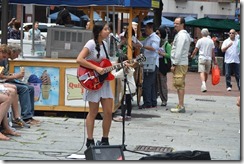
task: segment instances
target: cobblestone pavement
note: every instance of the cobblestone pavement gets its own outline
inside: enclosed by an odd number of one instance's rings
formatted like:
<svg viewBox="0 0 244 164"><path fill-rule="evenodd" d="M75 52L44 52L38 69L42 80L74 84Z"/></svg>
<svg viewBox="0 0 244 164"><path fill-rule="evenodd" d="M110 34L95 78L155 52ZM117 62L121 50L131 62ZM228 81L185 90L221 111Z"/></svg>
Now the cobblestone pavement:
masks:
<svg viewBox="0 0 244 164"><path fill-rule="evenodd" d="M133 150L140 145L155 147L172 147L174 151L195 150L209 151L212 160L240 160L241 138L239 133L240 123L238 109L236 105L236 97L240 94L234 83L232 92L227 92L224 86L222 76L220 85L212 86L208 83L208 92L204 93L200 93L199 77L198 73L194 73L190 72L187 76L186 94L185 99L186 113L181 114L171 113L169 109L175 106L178 100L173 87L169 86L170 90L168 105L165 107L159 106L161 102L158 98L158 107L140 110L136 104L136 99L133 103L132 120L125 122L124 131L125 137L123 142L123 125L119 122L112 122L110 137L110 145L125 145L127 150ZM43 122L38 126L33 126L29 129L25 128L17 129L23 135L20 137L14 137L9 141L0 141L0 160L85 160L83 159L71 159L67 158L70 154L84 155L86 135L85 128L85 119L80 118L56 117L39 116L35 117ZM95 123L95 127L94 136L95 140L100 140L102 133L102 120L97 119ZM139 154L128 151L123 151L126 160L138 160L146 155ZM140 151L151 155L158 154L158 152L152 151L148 152ZM169 74L168 82L170 84L171 78Z"/></svg>

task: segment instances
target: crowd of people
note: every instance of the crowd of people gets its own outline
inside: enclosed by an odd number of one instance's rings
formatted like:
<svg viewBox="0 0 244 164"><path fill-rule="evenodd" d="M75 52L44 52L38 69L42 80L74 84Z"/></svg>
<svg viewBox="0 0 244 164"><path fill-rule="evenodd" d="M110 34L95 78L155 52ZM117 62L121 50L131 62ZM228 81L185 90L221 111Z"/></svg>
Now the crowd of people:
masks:
<svg viewBox="0 0 244 164"><path fill-rule="evenodd" d="M156 108L158 95L161 100L161 106L167 106L168 97L167 74L170 71L173 75L173 85L177 91L178 99L177 107L169 109L173 113L186 113L185 101L184 99L185 95L186 75L188 71L189 61L189 55L192 59L198 52L198 72L200 73L201 87L201 92L207 92L207 87L206 85L212 64L217 65L215 58L216 48L215 42L210 38L208 29L204 28L201 32L202 36L201 39L195 41L194 47L190 51L190 46L193 40L185 29L185 21L183 17L177 17L174 21L174 30L177 32L172 43L169 43L168 39L169 31L163 25L155 29L154 24L150 22L146 24L145 29L146 38L138 42L133 37L137 38L138 31L136 23L133 23L132 36L132 47L128 45L128 28L126 25L121 34L116 36L119 42L114 42L123 54L118 62L123 64L125 69L120 69L112 72L114 76L121 79L121 82L127 81L126 88L123 93L125 100L122 104L122 110L120 115L113 117L113 121L126 121L131 120L132 107L131 106L132 96L136 89L135 79L132 80L131 75L135 71L134 66L129 61L127 56L127 49L132 49L132 53L138 49L146 57L147 65L151 66L150 68L143 66L143 77L142 90L143 104L139 106L139 109L150 108ZM104 114L103 121L103 134L99 144L105 145L109 145L109 134L112 118L112 102L114 98L112 94L109 82L105 80L101 90L97 91L87 90L84 95L84 100L89 102L89 112L86 119L87 133L88 135L86 145L88 147L96 144L93 136L95 119L98 113L99 103L101 103ZM94 38L88 41L80 53L77 58L77 63L82 66L96 71L101 76L106 75L105 69L101 66L93 64L86 60L92 60L99 63L105 59L109 60L110 44L107 40L114 38L108 36L113 32L109 24L98 22L94 22L93 30ZM226 85L227 91L231 91L231 85L230 76L233 69L237 82L238 88L240 89L239 59L238 42L240 40L235 40L235 32L232 28L230 31L230 37L224 41L220 50L228 56L225 57L226 79Z"/></svg>
<svg viewBox="0 0 244 164"><path fill-rule="evenodd" d="M127 81L125 92L122 93L125 100L125 111L120 115L113 118L112 112L114 97L109 81L102 79L102 87L98 90L91 90L87 89L84 93L84 101L88 101L89 105L89 111L86 120L86 125L87 135L86 146L95 145L94 135L93 137L95 120L99 110L100 102L103 110L103 121L102 125L103 131L99 145L109 145L109 136L112 120L121 122L131 120L132 107L131 100L136 91L136 85L133 75L136 69L134 64L129 63L127 54L128 49L132 49L132 53L138 50L146 57L147 63L151 67L142 66L143 70L143 77L142 90L143 104L139 106L139 109L152 108L156 108L158 104L157 98L160 97L161 102L161 106L167 106L168 98L168 92L167 75L170 71L173 76L173 85L177 92L178 101L176 107L169 109L173 113L186 113L185 98L186 75L188 71L189 61L189 55L192 39L189 34L185 29L185 19L182 17L177 17L174 21L174 30L177 32L172 43L169 43L168 39L169 31L163 26L156 28L152 22L146 24L145 29L146 38L141 41L133 38L139 38L138 34L137 23L133 23L131 37L128 36L128 27L124 27L124 31L121 34L113 36L113 27L105 22L93 22L93 27L90 26L90 22L87 23L87 29L92 30L94 37L87 42L77 57L76 61L79 65L97 72L99 76L107 78L108 74L103 66L93 64L90 60L99 63L105 60L109 60L115 55L114 51L120 49L123 54L118 57L118 63L122 64L123 68L111 72L115 77L120 79L122 83ZM19 79L23 78L24 72L15 73L13 74L9 73L9 60L16 59L21 51L19 47L3 44L0 48L0 65L5 69L1 72L0 79L5 80L0 85L0 104L1 106L0 117L4 131L0 134L0 140L9 140L8 134L17 136L21 134L12 130L7 123L7 113L11 106L14 114L13 118L13 122L22 127L29 127L32 125L40 124L40 121L34 119L34 88L27 84L22 83ZM207 93L207 87L206 85L212 64L217 65L215 58L216 52L216 43L210 38L208 29L204 28L201 31L202 38L196 40L190 56L193 57L198 53L198 71L200 75L201 84L200 90ZM238 88L240 91L240 38L236 38L236 31L232 28L229 32L229 36L218 49L222 51L225 55L224 59L225 67L226 90L230 92L232 88L231 77L232 73L234 73ZM14 18L9 24L9 37L19 37L18 26L18 22ZM70 23L70 16L65 9L60 12L59 18L63 18L60 24L66 25ZM35 34L34 38L38 40L38 21L35 26L29 33L31 39L33 36L33 30ZM132 48L128 44L128 38L132 38ZM21 113L18 112L18 102L21 107ZM131 54L133 58L137 55ZM62 21L67 19L67 22Z"/></svg>
<svg viewBox="0 0 244 164"><path fill-rule="evenodd" d="M34 87L24 83L20 80L24 77L24 71L20 69L20 72L10 73L9 70L9 60L13 60L17 58L21 52L21 47L17 45L11 45L1 44L0 49L0 65L1 69L0 76L1 83L0 84L0 121L2 126L2 130L0 134L0 140L7 140L11 139L7 135L20 136L20 133L14 130L9 124L9 119L15 125L21 128L29 128L33 125L39 125L40 121L33 118L34 116ZM14 116L9 116L12 118L7 118L7 114L11 109ZM20 109L18 108L20 103Z"/></svg>
<svg viewBox="0 0 244 164"><path fill-rule="evenodd" d="M8 24L8 28L7 37L9 39L13 39L20 40L21 38L21 32L20 28L21 26L21 22L15 18L12 18ZM39 23L40 22L36 21L34 23L34 28L29 29L26 27L25 26L26 30L25 28L23 32L23 38L27 38L27 39L32 40L33 35L34 33L34 40L41 40L42 34L41 36L41 32L39 28ZM25 33L24 32L27 32L27 36L25 37Z"/></svg>

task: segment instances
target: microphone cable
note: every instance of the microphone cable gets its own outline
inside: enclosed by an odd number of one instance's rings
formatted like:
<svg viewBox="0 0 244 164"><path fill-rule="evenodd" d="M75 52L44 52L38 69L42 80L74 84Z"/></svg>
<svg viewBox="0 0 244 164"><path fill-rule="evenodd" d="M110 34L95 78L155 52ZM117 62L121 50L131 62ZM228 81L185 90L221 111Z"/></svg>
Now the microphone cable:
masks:
<svg viewBox="0 0 244 164"><path fill-rule="evenodd" d="M83 137L83 141L81 146L80 149L79 149L76 151L72 153L73 152L69 152L53 151L39 151L39 154L41 154L52 157L56 157L58 159L59 159L58 157L63 157L67 159L68 159L68 157L72 154L77 154L82 150L85 145L86 133L86 115L84 115L88 112L87 109L87 101L85 101L85 104L84 109L85 109L83 113L83 119L84 117L83 122L84 120L83 128L83 132L84 136ZM83 155L84 155L84 153L80 154ZM86 90L85 90L86 92L88 91ZM69 159L71 159L70 157ZM62 160L61 158L60 160Z"/></svg>

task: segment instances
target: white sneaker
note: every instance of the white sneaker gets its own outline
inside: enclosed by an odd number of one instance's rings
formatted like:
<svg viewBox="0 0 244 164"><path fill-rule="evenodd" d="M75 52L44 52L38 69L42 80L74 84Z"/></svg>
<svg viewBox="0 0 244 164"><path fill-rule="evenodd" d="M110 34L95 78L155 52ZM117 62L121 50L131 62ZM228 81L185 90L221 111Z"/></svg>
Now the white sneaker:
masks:
<svg viewBox="0 0 244 164"><path fill-rule="evenodd" d="M228 86L227 91L231 91L232 89L233 88L229 87Z"/></svg>
<svg viewBox="0 0 244 164"><path fill-rule="evenodd" d="M115 117L112 119L116 122L122 122L123 121L123 117L122 116L119 116Z"/></svg>
<svg viewBox="0 0 244 164"><path fill-rule="evenodd" d="M201 91L204 92L208 91L207 90L206 85L202 85L201 87Z"/></svg>

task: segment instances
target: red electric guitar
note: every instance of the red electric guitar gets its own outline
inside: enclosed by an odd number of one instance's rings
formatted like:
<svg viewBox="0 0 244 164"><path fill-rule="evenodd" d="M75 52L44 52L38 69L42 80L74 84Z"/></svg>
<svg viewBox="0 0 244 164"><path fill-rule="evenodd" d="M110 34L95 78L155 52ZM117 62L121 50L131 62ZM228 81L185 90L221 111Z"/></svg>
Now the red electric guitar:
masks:
<svg viewBox="0 0 244 164"><path fill-rule="evenodd" d="M78 67L77 72L77 76L78 80L84 88L88 89L89 90L99 90L102 86L105 80L107 80L109 81L114 79L114 75L111 72L112 70L123 67L121 63L114 65L112 65L110 61L108 59L104 59L99 63L94 61L88 60L89 62L100 67L105 68L104 70L104 74L102 75L101 75L94 70L81 66ZM130 63L132 63L136 61L138 62L142 62L146 60L146 57L142 54L141 54L137 56L136 59L129 60Z"/></svg>

